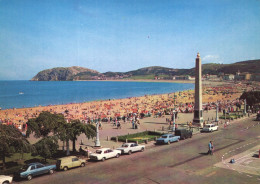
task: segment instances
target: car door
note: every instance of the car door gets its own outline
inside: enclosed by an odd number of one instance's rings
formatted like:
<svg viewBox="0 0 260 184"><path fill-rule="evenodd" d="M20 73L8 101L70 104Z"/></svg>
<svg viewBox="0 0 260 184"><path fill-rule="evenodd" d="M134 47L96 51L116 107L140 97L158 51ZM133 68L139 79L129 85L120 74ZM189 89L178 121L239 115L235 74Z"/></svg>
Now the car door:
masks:
<svg viewBox="0 0 260 184"><path fill-rule="evenodd" d="M112 150L110 149L108 150L109 158L111 158L115 157L115 152Z"/></svg>
<svg viewBox="0 0 260 184"><path fill-rule="evenodd" d="M29 169L30 169L27 175L34 175L32 176L38 175L37 170L35 165L31 165Z"/></svg>
<svg viewBox="0 0 260 184"><path fill-rule="evenodd" d="M110 154L109 150L105 150L104 152L104 156L106 159L111 158L111 152Z"/></svg>
<svg viewBox="0 0 260 184"><path fill-rule="evenodd" d="M130 149L133 153L135 150L135 148L134 143L130 145Z"/></svg>
<svg viewBox="0 0 260 184"><path fill-rule="evenodd" d="M36 167L37 175L43 174L48 172L48 171L45 167L44 169L44 165L40 164L36 164ZM46 169L46 170L45 171L45 169Z"/></svg>
<svg viewBox="0 0 260 184"><path fill-rule="evenodd" d="M134 148L133 146L134 151L133 149L134 152L138 151L138 147L139 147L137 143L134 143Z"/></svg>
<svg viewBox="0 0 260 184"><path fill-rule="evenodd" d="M76 157L74 158L72 158L72 167L76 167L80 166L80 162L78 158Z"/></svg>
<svg viewBox="0 0 260 184"><path fill-rule="evenodd" d="M169 135L169 141L172 142L173 142L173 135Z"/></svg>

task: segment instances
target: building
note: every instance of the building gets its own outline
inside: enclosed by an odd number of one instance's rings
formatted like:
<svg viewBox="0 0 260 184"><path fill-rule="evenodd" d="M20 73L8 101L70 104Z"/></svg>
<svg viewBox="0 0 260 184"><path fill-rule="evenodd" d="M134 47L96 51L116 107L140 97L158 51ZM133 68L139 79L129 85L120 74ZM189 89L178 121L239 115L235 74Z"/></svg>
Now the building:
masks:
<svg viewBox="0 0 260 184"><path fill-rule="evenodd" d="M248 80L246 81L251 80L251 74L247 72L243 73L240 73L239 70L236 74L234 79L237 80Z"/></svg>
<svg viewBox="0 0 260 184"><path fill-rule="evenodd" d="M173 80L195 80L195 78L188 75L184 75L180 76L173 76Z"/></svg>
<svg viewBox="0 0 260 184"><path fill-rule="evenodd" d="M223 80L234 80L235 76L236 75L230 74L226 74L223 76Z"/></svg>

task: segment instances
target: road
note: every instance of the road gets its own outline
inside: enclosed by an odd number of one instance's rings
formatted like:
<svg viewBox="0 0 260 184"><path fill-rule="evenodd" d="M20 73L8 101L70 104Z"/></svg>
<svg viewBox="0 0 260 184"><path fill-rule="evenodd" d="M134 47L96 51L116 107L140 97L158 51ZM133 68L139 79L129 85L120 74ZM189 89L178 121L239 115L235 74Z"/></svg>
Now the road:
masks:
<svg viewBox="0 0 260 184"><path fill-rule="evenodd" d="M104 183L108 184L123 183L188 183L233 183L237 184L242 183L256 183L260 182L260 175L250 175L232 170L214 166L214 164L221 162L223 155L230 156L241 153L252 147L259 145L260 131L260 125L251 119L242 120L232 124L225 129L224 128L212 133L202 133L194 135L192 139L188 139L168 145L157 146L153 145L142 152L135 153L131 155L124 155L117 159L111 159L104 162L89 162L86 167L72 169L66 172L61 171L51 175L47 175L33 178L33 180L20 182L18 183L35 183L39 184L54 183L54 184L67 183L83 184L84 183ZM213 140L215 148L214 155L206 155L209 140ZM233 150L232 153L228 151ZM241 149L235 149L239 147Z"/></svg>

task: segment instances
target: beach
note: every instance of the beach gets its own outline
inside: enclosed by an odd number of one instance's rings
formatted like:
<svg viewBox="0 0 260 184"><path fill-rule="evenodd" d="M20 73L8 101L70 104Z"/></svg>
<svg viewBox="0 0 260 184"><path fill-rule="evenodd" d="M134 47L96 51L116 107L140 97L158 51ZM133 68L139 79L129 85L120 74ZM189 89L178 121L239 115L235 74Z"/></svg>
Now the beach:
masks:
<svg viewBox="0 0 260 184"><path fill-rule="evenodd" d="M20 129L25 128L28 119L37 117L42 111L48 111L52 113L63 113L68 123L69 122L74 119L78 119L85 123L92 123L96 120L104 120L109 121L119 117L130 117L134 115L146 117L147 116L155 116L159 114L163 114L167 111L175 109L177 111L181 113L193 113L194 94L194 90L179 91L181 92L156 95L147 95L139 97L135 97L120 99L107 100L87 102L85 103L74 103L62 105L39 106L31 108L27 108L0 110L0 121L4 124L11 124ZM203 82L203 104L209 108L217 102L226 105L229 103L235 103L244 91L248 91L259 85L248 85L247 83L221 82L222 83Z"/></svg>

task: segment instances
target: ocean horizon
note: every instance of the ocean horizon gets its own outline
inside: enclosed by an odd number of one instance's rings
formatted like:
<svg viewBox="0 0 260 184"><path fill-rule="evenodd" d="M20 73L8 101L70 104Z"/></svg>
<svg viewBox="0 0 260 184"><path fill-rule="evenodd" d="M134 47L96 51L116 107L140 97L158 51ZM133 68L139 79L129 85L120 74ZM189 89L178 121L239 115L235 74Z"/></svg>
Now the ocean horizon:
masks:
<svg viewBox="0 0 260 184"><path fill-rule="evenodd" d="M146 95L164 94L176 92L185 90L194 89L194 84L186 83L159 82L125 81L40 81L18 80L2 80L0 83L0 108L2 109L20 108L41 106L56 105L68 104L73 103L82 103L92 101L127 98L134 97L138 97Z"/></svg>

